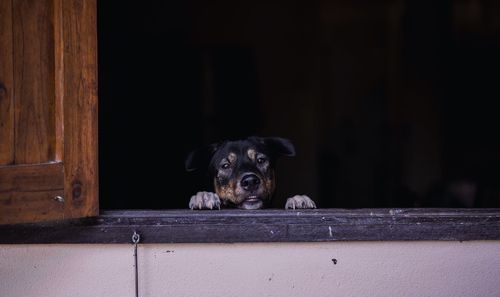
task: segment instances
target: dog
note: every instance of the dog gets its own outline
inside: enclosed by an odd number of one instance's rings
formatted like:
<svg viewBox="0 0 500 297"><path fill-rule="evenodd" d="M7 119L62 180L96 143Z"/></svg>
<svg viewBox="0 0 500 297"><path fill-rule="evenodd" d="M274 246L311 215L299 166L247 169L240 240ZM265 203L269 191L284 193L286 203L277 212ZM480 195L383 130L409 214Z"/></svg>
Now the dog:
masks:
<svg viewBox="0 0 500 297"><path fill-rule="evenodd" d="M185 166L187 171L193 171L208 166L209 176L216 192L201 191L191 197L188 208L195 209L219 209L223 206L249 210L261 209L270 205L275 189L275 166L277 158L281 156L295 156L295 149L292 143L287 139L276 137L257 137L253 136L246 139L220 142L191 152L186 159ZM314 201L305 195L296 195L286 200L285 209L299 209L316 208Z"/></svg>

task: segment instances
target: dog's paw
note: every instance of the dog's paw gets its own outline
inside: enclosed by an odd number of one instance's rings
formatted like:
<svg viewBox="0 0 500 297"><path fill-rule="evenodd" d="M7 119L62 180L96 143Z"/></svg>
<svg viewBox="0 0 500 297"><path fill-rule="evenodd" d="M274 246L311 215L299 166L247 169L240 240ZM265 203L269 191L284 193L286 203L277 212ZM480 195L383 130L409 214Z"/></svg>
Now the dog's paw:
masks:
<svg viewBox="0 0 500 297"><path fill-rule="evenodd" d="M309 209L316 208L315 202L312 199L305 195L295 195L295 196L288 198L285 205L285 209Z"/></svg>
<svg viewBox="0 0 500 297"><path fill-rule="evenodd" d="M215 193L201 191L203 192L199 192L191 197L189 204L190 209L220 209L221 202L217 194Z"/></svg>

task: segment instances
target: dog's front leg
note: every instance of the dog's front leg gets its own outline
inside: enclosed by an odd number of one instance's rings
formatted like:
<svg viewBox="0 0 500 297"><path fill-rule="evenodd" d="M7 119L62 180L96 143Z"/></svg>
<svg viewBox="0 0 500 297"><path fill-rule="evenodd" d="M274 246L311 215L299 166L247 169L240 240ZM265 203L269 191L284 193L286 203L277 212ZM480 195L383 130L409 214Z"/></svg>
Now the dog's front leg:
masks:
<svg viewBox="0 0 500 297"><path fill-rule="evenodd" d="M311 209L316 208L315 202L312 199L305 195L295 195L295 196L288 198L285 205L285 209Z"/></svg>
<svg viewBox="0 0 500 297"><path fill-rule="evenodd" d="M220 209L221 202L217 194L212 192L208 192L202 191L191 197L189 204L190 209Z"/></svg>

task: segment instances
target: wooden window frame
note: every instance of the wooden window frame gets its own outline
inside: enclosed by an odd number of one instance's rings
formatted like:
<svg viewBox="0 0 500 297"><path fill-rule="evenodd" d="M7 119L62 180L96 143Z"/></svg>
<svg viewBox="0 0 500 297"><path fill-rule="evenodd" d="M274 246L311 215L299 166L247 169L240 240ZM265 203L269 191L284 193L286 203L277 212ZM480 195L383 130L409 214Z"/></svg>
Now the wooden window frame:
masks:
<svg viewBox="0 0 500 297"><path fill-rule="evenodd" d="M107 244L116 243L130 243L134 232L141 234L141 243L224 243L247 242L319 242L342 241L403 241L428 240L451 241L486 240L500 240L500 211L496 209L365 209L351 210L329 209L307 210L283 210L269 209L253 211L233 210L202 211L182 210L150 211L107 211L97 217L42 223L0 226L0 244L91 243Z"/></svg>
<svg viewBox="0 0 500 297"><path fill-rule="evenodd" d="M174 210L158 211L108 211L98 215L97 152L97 56L96 0L44 0L53 11L48 13L53 19L54 67L49 73L54 81L54 154L54 162L35 164L8 166L0 166L0 193L7 193L13 197L27 197L35 192L39 204L24 203L26 207L2 212L11 216L10 220L0 217L0 223L23 222L22 224L0 225L0 244L37 243L130 243L133 232L139 232L143 243L263 242L296 242L422 240L500 240L500 209L365 209L351 210L329 209L307 210L281 210L271 209L254 211L232 210L210 211ZM12 93L4 86L15 85L13 77L0 86L0 100ZM0 37L9 39L13 31L2 23ZM0 5L13 5L15 0L1 0ZM39 223L29 223L35 220L58 220ZM4 9L10 19L15 17L8 13L16 10ZM1 54L15 54L0 48ZM13 137L10 133L0 135L4 137ZM39 215L26 215L29 211ZM3 208L11 207L4 203ZM8 19L3 16L0 21Z"/></svg>

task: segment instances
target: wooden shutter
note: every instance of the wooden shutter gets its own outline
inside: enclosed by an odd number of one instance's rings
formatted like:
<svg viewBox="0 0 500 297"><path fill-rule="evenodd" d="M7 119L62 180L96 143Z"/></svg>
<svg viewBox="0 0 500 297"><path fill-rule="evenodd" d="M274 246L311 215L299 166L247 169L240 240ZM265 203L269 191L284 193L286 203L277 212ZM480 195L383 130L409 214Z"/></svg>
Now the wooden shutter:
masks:
<svg viewBox="0 0 500 297"><path fill-rule="evenodd" d="M96 0L0 0L0 224L5 224L93 216L98 214L97 119L97 87Z"/></svg>

